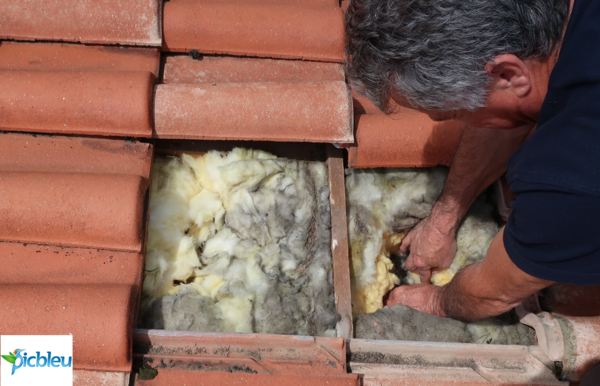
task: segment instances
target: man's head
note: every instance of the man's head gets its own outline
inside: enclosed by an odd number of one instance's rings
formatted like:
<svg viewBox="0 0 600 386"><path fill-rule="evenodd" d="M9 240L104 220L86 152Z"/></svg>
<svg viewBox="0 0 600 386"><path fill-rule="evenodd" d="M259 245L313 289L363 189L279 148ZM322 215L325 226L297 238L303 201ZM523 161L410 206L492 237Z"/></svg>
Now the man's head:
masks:
<svg viewBox="0 0 600 386"><path fill-rule="evenodd" d="M506 95L494 96L494 87L510 88L510 92L528 93L532 76L526 64L528 60L542 60L554 53L559 45L569 10L569 0L351 0L346 15L347 53L347 72L355 87L385 111L390 112L390 98L403 105L426 111L435 119L445 119L475 113L483 107L494 108L498 97L503 104L512 103Z"/></svg>

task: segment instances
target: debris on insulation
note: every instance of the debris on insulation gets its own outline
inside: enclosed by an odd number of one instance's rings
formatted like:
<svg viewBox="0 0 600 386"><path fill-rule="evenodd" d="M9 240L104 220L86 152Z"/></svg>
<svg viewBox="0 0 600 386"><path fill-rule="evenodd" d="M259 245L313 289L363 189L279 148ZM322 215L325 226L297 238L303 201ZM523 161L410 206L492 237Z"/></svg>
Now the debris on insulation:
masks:
<svg viewBox="0 0 600 386"><path fill-rule="evenodd" d="M150 205L150 218L142 309L142 325L155 329L334 336L338 316L335 309L332 268L328 173L325 163L281 159L262 151L237 148L229 152L211 151L197 158L184 154L180 157L165 157L155 159Z"/></svg>

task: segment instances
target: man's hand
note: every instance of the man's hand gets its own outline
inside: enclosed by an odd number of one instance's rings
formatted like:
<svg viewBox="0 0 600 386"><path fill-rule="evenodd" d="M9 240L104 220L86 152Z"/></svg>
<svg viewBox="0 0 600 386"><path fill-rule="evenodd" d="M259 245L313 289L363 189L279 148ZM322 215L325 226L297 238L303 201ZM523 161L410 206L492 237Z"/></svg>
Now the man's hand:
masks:
<svg viewBox="0 0 600 386"><path fill-rule="evenodd" d="M441 306L440 299L440 287L428 284L420 284L416 285L403 285L396 288L390 292L385 306L391 307L399 303L415 309L422 312L444 317L446 316Z"/></svg>
<svg viewBox="0 0 600 386"><path fill-rule="evenodd" d="M390 292L386 305L391 306L400 303L426 313L447 317L467 322L480 320L506 312L519 304L533 293L552 284L552 282L534 277L524 272L513 263L506 251L503 240L504 230L503 227L493 240L483 261L468 266L459 271L452 281L444 287L425 285L400 286Z"/></svg>
<svg viewBox="0 0 600 386"><path fill-rule="evenodd" d="M400 247L400 252L404 254L410 249L410 255L406 261L405 266L409 271L418 273L423 284L429 284L432 273L432 269L436 270L448 268L452 262L457 250L455 235L455 230L450 226L448 231L443 231L436 225L432 215L419 223L403 240ZM456 218L454 222L457 222L461 220Z"/></svg>

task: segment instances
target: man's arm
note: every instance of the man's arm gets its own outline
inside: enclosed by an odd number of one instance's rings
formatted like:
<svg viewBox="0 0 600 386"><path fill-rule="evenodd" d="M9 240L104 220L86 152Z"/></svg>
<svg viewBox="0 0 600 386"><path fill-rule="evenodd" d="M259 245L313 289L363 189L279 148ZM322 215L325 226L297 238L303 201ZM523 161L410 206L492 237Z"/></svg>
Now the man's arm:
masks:
<svg viewBox="0 0 600 386"><path fill-rule="evenodd" d="M482 262L468 266L459 272L451 282L444 287L439 287L428 284L398 287L391 292L386 305L391 306L400 303L424 312L465 321L471 321L480 320L506 312L518 305L532 294L554 282L534 277L524 272L515 265L507 254L503 241L504 227L494 239L485 258Z"/></svg>
<svg viewBox="0 0 600 386"><path fill-rule="evenodd" d="M455 154L443 192L433 208L430 216L419 223L403 240L399 251L406 253L410 247L410 255L406 262L406 268L411 271L416 271L421 278L421 283L428 283L431 276L431 269L440 269L449 267L456 252L456 231L466 212L479 194L506 172L506 161L525 140L533 126L527 126L510 130L482 129L465 128Z"/></svg>

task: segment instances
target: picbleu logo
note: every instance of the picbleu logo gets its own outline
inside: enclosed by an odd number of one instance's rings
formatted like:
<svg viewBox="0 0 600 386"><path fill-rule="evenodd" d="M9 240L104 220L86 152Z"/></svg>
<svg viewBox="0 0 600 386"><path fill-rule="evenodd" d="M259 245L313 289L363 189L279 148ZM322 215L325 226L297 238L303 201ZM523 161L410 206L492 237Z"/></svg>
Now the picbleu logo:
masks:
<svg viewBox="0 0 600 386"><path fill-rule="evenodd" d="M64 357L66 356L53 356L51 351L46 351L47 355L41 355L41 351L36 351L36 356L29 356L25 349L16 349L12 352L9 352L9 355L0 355L3 359L12 364L12 370L11 375L13 375L17 369L24 368L56 367L72 367L72 356Z"/></svg>

